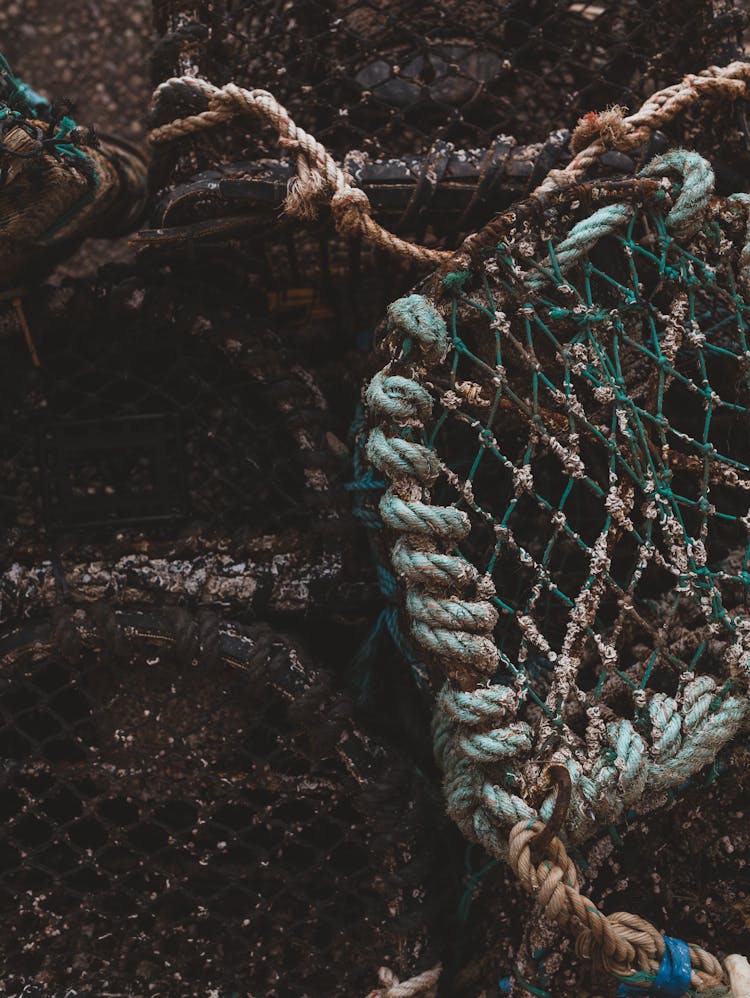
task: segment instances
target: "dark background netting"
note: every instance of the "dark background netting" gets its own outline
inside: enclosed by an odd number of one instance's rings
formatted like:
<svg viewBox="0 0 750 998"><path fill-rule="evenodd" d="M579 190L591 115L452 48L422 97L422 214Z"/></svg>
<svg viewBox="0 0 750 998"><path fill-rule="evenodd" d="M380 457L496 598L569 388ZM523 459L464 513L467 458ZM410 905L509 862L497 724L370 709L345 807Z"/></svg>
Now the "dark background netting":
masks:
<svg viewBox="0 0 750 998"><path fill-rule="evenodd" d="M9 990L31 980L55 990L68 986L96 993L206 994L208 989L268 995L363 993L372 985L372 966L395 958L405 967L434 949L440 902L457 890L439 859L451 834L432 787L404 756L363 735L350 721L351 706L325 675L314 673L282 638L263 627L236 632L231 664L204 645L190 649L186 616L127 618L95 612L93 630L82 616L53 624L54 649L39 640L40 625L4 644L0 738L3 758L0 904L7 929L0 959L0 974ZM177 635L167 643L150 635Z"/></svg>
<svg viewBox="0 0 750 998"><path fill-rule="evenodd" d="M246 122L180 143L155 159L152 228L162 227L169 239L144 241L139 255L99 274L42 288L25 306L43 367L35 370L11 315L2 319L1 526L2 724L4 825L0 842L3 936L0 977L8 994L118 993L356 995L373 988L381 962L403 977L444 959L444 994L496 994L530 923L503 867L469 848L441 817L425 715L394 646L384 642L352 682L351 661L382 606L363 533L350 514L348 430L370 358L371 332L386 303L411 285L416 274L352 241L335 239L328 216L305 226L278 216L291 164L267 136ZM152 81L196 70L210 80L269 89L340 161L356 148L376 215L397 232L448 246L521 196L567 156L567 134L581 114L617 101L630 109L686 72L742 56L746 10L718 2L317 3L156 0L151 35L142 3L126 29L153 40ZM748 754L739 749L676 805L600 839L591 858L592 893L609 907L635 910L678 935L714 946L750 925L749 883L739 862L750 847L743 813ZM78 99L80 119L136 136L144 121L145 57L120 39L121 12L112 0L100 0L95 17L78 2L4 12L10 57L32 83ZM694 142L714 162L722 184L744 190L748 163L743 107L680 122L661 142ZM147 587L134 572L107 579L107 566L128 555L183 565L186 580L225 554L252 583L253 597L220 598L205 589ZM586 994L586 974L567 951L560 966L536 948L523 972L555 996ZM240 669L210 654L222 618L253 646ZM155 613L162 638L135 636L126 616ZM72 568L93 563L105 569L95 587ZM297 642L323 664L294 667ZM607 172L632 171L633 160L609 156ZM261 619L274 625L270 643L253 630ZM153 118L191 110L178 100ZM290 691L278 677L292 674L302 686Z"/></svg>

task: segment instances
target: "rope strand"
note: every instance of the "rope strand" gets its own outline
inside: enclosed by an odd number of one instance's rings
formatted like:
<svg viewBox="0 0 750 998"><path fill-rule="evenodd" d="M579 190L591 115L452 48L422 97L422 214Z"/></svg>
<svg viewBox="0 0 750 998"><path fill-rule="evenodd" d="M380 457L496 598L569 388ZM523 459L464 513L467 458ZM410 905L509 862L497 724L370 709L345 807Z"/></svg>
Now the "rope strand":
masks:
<svg viewBox="0 0 750 998"><path fill-rule="evenodd" d="M241 115L253 115L275 129L281 146L295 152L297 159L297 176L290 182L284 208L287 214L304 219L315 218L322 204L329 204L337 231L344 237L362 237L389 253L414 262L423 267L435 267L450 260L453 252L428 248L401 238L385 229L374 220L370 202L365 192L354 185L321 143L294 122L286 110L269 92L262 90L247 90L232 83L219 87L196 77L179 77L166 80L154 93L155 100L164 91L172 87L186 85L197 89L207 100L208 108L202 112L169 122L152 130L148 139L154 145L161 145L231 121Z"/></svg>

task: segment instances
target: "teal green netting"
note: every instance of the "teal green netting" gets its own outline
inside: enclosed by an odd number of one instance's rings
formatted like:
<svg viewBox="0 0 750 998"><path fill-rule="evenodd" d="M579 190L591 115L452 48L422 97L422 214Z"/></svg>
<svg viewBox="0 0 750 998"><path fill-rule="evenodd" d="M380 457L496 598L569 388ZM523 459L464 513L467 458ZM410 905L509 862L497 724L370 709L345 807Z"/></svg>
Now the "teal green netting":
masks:
<svg viewBox="0 0 750 998"><path fill-rule="evenodd" d="M750 479L747 413L748 311L733 275L707 263L669 236L661 212L651 211L631 220L625 232L600 243L572 273L561 274L552 240L547 241L546 285L510 318L502 310L502 298L512 290L503 272L517 266L507 245L497 248L497 265L454 298L448 322L453 352L447 381L435 381L439 401L424 441L446 460L433 500L466 510L472 521L472 534L458 550L494 581L499 618L495 633L505 677L518 679L532 700L549 716L544 677L564 648L570 615L581 592L599 590L571 653L579 655L587 702L595 703L621 692L652 687L674 694L680 675L689 672L725 673L721 640L737 631L732 612L743 603L748 574L747 516ZM727 238L715 223L701 237L708 257L719 255Z"/></svg>
<svg viewBox="0 0 750 998"><path fill-rule="evenodd" d="M445 771L449 808L466 833L502 853L508 826L521 819L550 815L555 797L542 777L550 761L563 761L574 783L567 833L576 840L707 766L747 721L750 452L748 409L747 201L743 195L722 201L712 197L711 169L696 154L675 153L652 174L670 176L633 204L614 203L592 210L596 187L574 189L564 204L521 222L470 271L450 274L436 293L403 300L391 307L388 328L394 358L367 390L372 425L368 455L392 482L380 510L395 538L392 564L403 585L405 612L416 645L452 680L438 699L435 748Z"/></svg>

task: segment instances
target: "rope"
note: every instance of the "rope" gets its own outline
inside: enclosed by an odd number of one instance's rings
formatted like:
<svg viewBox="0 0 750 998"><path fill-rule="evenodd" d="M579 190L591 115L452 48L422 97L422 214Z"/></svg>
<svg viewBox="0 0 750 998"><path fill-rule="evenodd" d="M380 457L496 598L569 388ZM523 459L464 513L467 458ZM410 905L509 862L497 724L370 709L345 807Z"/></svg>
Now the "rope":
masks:
<svg viewBox="0 0 750 998"><path fill-rule="evenodd" d="M368 993L367 998L433 998L437 993L437 987L442 971L442 964L439 963L430 969L402 982L398 978L391 970L385 967L381 967L378 975L382 987Z"/></svg>
<svg viewBox="0 0 750 998"><path fill-rule="evenodd" d="M679 114L704 99L734 100L747 96L747 84L750 79L750 63L737 61L723 67L712 66L698 74L689 74L681 81L655 93L632 115L624 116L622 109L615 107L598 114L590 113L581 119L571 138L571 149L578 150L572 161L563 169L552 171L533 194L543 196L556 188L567 185L582 177L598 160L603 153L610 149L626 153L648 142L653 131L663 128Z"/></svg>
<svg viewBox="0 0 750 998"><path fill-rule="evenodd" d="M747 96L747 84L750 79L750 63L737 61L725 67L710 67L699 74L689 74L681 81L653 94L634 114L627 117L621 107L615 106L600 112L590 112L581 118L570 139L570 148L576 155L563 169L552 169L529 196L528 203L544 206L567 188L573 188L598 161L603 154L610 150L627 153L647 143L654 131L664 127L681 113L703 100L737 100ZM481 230L467 236L454 258L454 268L462 268L482 247L495 245L501 237L500 230L508 219L516 221L517 212L509 212L491 221ZM650 176L645 170L641 176Z"/></svg>
<svg viewBox="0 0 750 998"><path fill-rule="evenodd" d="M575 935L577 956L590 960L597 970L610 974L626 984L640 985L645 991L658 980L667 948L666 940L650 922L628 912L617 912L608 916L603 914L593 902L581 892L576 868L559 838L554 837L538 862L531 857L534 841L545 825L521 821L514 826L509 837L509 863L524 889L534 897L544 915ZM718 960L705 950L691 945L688 949L690 959L689 986L698 991L727 984L725 972ZM684 987L679 991L670 993L681 995L688 989ZM636 994L635 988L624 993Z"/></svg>
<svg viewBox="0 0 750 998"><path fill-rule="evenodd" d="M153 97L156 101L165 91L178 86L188 86L200 92L209 105L206 110L162 125L152 130L149 137L152 144L159 145L190 136L202 130L229 122L240 116L253 115L276 130L281 145L297 155L297 177L290 182L284 208L287 214L304 219L315 218L322 203L330 206L337 232L344 237L362 237L388 253L410 260L423 267L432 267L451 260L452 252L428 248L398 237L373 220L371 204L365 192L354 185L321 143L294 122L284 107L269 93L263 90L246 90L232 83L219 87L196 77L180 77L167 80L158 87Z"/></svg>

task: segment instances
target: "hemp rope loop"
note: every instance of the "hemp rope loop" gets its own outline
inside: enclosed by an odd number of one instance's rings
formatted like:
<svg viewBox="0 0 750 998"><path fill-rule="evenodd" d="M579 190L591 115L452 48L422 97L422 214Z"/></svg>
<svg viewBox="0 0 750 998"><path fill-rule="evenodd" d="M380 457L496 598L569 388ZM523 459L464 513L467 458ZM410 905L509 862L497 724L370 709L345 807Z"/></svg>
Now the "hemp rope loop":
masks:
<svg viewBox="0 0 750 998"><path fill-rule="evenodd" d="M524 889L536 899L544 915L576 935L576 951L579 956L590 960L597 969L625 981L634 971L656 976L665 951L664 938L650 922L628 912L616 912L610 915L603 914L594 903L581 892L576 868L559 838L554 837L539 862L532 860L533 844L545 827L544 823L520 821L512 828L509 838L509 863ZM724 971L718 960L702 948L691 945L690 954L692 966L691 987L699 991L727 983Z"/></svg>
<svg viewBox="0 0 750 998"><path fill-rule="evenodd" d="M294 122L286 110L269 92L262 90L246 90L231 82L219 88L201 78L184 76L164 81L154 93L155 98L163 91L178 85L186 85L199 91L208 100L208 109L199 113L171 121L152 130L149 136L150 142L155 145L171 142L230 121L241 115L254 115L276 130L281 145L293 151L297 158L297 177L290 182L284 209L290 215L304 219L316 217L320 204L329 203L337 231L344 237L361 236L383 250L427 267L433 267L451 260L453 252L428 248L400 238L377 223L372 216L370 201L364 191L354 185L321 143Z"/></svg>

